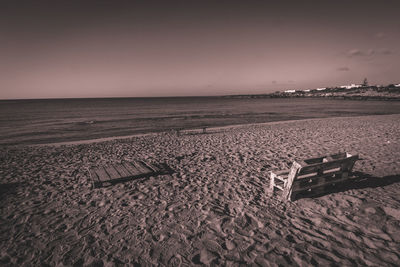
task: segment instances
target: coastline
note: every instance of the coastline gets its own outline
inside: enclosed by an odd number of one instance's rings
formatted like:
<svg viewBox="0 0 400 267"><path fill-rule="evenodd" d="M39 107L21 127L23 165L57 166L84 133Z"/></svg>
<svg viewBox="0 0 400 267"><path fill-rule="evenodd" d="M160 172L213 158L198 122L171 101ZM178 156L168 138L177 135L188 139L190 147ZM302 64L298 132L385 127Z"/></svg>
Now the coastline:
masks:
<svg viewBox="0 0 400 267"><path fill-rule="evenodd" d="M0 116L3 123L0 136L0 146L43 144L97 139L104 140L109 140L115 137L125 138L133 135L201 128L205 127L210 128L233 125L305 119L311 118L340 117L368 115L393 114L400 113L400 106L398 101L347 101L318 98L312 99L301 98L281 99L239 99L217 98L170 98L167 99L90 99L45 101L46 105L40 101L21 102L5 104L1 106L4 112Z"/></svg>
<svg viewBox="0 0 400 267"><path fill-rule="evenodd" d="M70 141L54 142L37 144L33 144L21 145L22 146L30 146L34 147L39 146L62 146L98 143L117 140L131 139L132 138L153 135L166 134L170 133L174 134L176 131L163 131L161 132L154 132L131 134L133 135L115 136L107 137L91 139L87 139ZM373 115L351 116L332 117L318 118L311 118L292 120L288 120L265 122L260 123L238 124L228 125L224 126L206 127L206 133L212 133L216 131L225 130L236 128L242 128L254 126L260 126L281 124L288 123L299 122L303 122L328 119L336 119L340 118L344 119L362 117L369 116L389 116L397 114L392 114L386 115ZM190 132L201 132L202 128L180 128L181 133Z"/></svg>
<svg viewBox="0 0 400 267"><path fill-rule="evenodd" d="M335 87L337 88L321 88L320 90L316 89L302 90L293 90L290 92L278 92L266 94L248 95L231 95L226 97L239 98L317 98L339 100L346 100L369 101L400 101L400 87L392 85L380 87L366 85L368 86L357 87L346 89Z"/></svg>
<svg viewBox="0 0 400 267"><path fill-rule="evenodd" d="M400 101L400 95L390 96L379 95L375 96L361 95L348 96L344 95L325 95L321 94L309 95L305 95L299 94L301 95L290 94L274 95L262 94L260 95L234 95L224 96L227 98L267 98L278 99L282 98L283 99L287 98L318 99L322 99L343 100L366 101Z"/></svg>

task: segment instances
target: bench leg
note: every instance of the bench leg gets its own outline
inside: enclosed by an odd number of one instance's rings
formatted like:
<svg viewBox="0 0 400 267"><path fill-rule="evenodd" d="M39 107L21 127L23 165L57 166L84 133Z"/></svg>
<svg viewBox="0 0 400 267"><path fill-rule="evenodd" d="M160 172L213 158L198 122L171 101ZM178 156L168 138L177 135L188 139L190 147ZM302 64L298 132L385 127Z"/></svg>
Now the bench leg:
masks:
<svg viewBox="0 0 400 267"><path fill-rule="evenodd" d="M270 172L270 177L269 192L272 196L273 195L275 186L275 179L276 175L272 172Z"/></svg>
<svg viewBox="0 0 400 267"><path fill-rule="evenodd" d="M298 173L301 168L301 165L295 161L293 163L289 173L287 181L285 185L282 197L287 200L291 200L292 191L292 187L294 179L297 177Z"/></svg>

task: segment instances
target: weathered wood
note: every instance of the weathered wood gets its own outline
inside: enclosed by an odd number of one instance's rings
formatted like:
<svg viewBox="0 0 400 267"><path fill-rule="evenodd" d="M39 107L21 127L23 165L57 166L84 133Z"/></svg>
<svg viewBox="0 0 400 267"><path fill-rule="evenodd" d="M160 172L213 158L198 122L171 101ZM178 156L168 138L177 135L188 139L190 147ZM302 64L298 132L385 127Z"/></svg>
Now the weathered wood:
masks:
<svg viewBox="0 0 400 267"><path fill-rule="evenodd" d="M345 171L340 170L342 169L336 170L335 168L335 171L325 172L313 173L305 175L298 175L296 179L296 183L297 182L301 183L301 181L306 180L314 179L317 178L321 178L325 177L334 176L340 174L341 174Z"/></svg>
<svg viewBox="0 0 400 267"><path fill-rule="evenodd" d="M156 167L155 165L149 164L152 167L149 167L145 162L135 161L133 162L127 162L120 164L111 164L107 166L102 166L95 168L89 169L89 173L95 187L97 187L118 182L126 181L135 178L145 177L151 175L172 173L170 169L161 169Z"/></svg>
<svg viewBox="0 0 400 267"><path fill-rule="evenodd" d="M297 180L294 182L292 190L295 191L301 191L305 189L315 188L318 187L334 183L337 183L348 179L347 175L339 175L335 177L328 176L324 177L315 177L313 181L308 183L309 184L301 184L301 180Z"/></svg>
<svg viewBox="0 0 400 267"><path fill-rule="evenodd" d="M281 175L279 175L275 176L275 179L277 179L281 181L286 181L288 177L288 174L283 176Z"/></svg>
<svg viewBox="0 0 400 267"><path fill-rule="evenodd" d="M287 170L277 171L273 173L276 174L278 176L282 176L286 175L287 177L288 173L289 175L290 169Z"/></svg>
<svg viewBox="0 0 400 267"><path fill-rule="evenodd" d="M343 159L347 158L351 156L349 153L345 152L341 152L339 153L330 155L330 157L332 157L334 159Z"/></svg>
<svg viewBox="0 0 400 267"><path fill-rule="evenodd" d="M308 186L308 187L296 189L294 187L292 191L297 193L300 192L321 187L324 187L330 185L338 184L348 180L348 178L346 177L342 177L333 181L322 183L320 183Z"/></svg>
<svg viewBox="0 0 400 267"><path fill-rule="evenodd" d="M358 158L358 156L356 154L355 156L347 157L349 158L335 160L323 163L319 163L306 166L304 166L301 170L300 175L307 174L314 172L322 171L335 168L342 168L344 163L349 163L347 162L353 161L355 162Z"/></svg>
<svg viewBox="0 0 400 267"><path fill-rule="evenodd" d="M270 183L269 190L272 194L274 192L275 186L275 180L277 176L274 172L271 171L270 174Z"/></svg>
<svg viewBox="0 0 400 267"><path fill-rule="evenodd" d="M130 163L137 169L141 172L146 173L152 172L154 170L152 170L145 165L145 164L140 161L137 161Z"/></svg>
<svg viewBox="0 0 400 267"><path fill-rule="evenodd" d="M287 181L285 184L285 187L283 191L283 197L286 199L290 199L290 198L292 191L292 184L294 180L297 176L301 168L301 166L298 162L294 161L291 169L290 170Z"/></svg>
<svg viewBox="0 0 400 267"><path fill-rule="evenodd" d="M302 164L304 166L305 166L318 163L326 162L332 160L345 159L349 154L345 152L340 153L334 154L331 155L314 158L306 159L301 162L302 163L304 163L304 165Z"/></svg>
<svg viewBox="0 0 400 267"><path fill-rule="evenodd" d="M349 179L349 174L358 158L358 154L353 156L345 152L322 157L309 159L298 162L294 161L289 172L285 171L279 172L270 172L270 191L274 192L274 189L283 190L282 197L288 200L291 200L300 195L318 192L330 186L341 183Z"/></svg>
<svg viewBox="0 0 400 267"><path fill-rule="evenodd" d="M97 174L100 182L106 181L110 179L110 178L108 174L104 169L103 167L98 167L100 168L96 168L95 171Z"/></svg>
<svg viewBox="0 0 400 267"><path fill-rule="evenodd" d="M340 167L336 167L338 168L327 169L329 170L324 170L323 173L326 174L331 173L338 172L342 171Z"/></svg>
<svg viewBox="0 0 400 267"><path fill-rule="evenodd" d="M150 163L140 162L142 163L148 168L154 172L156 173L160 171L160 170L161 169L156 166Z"/></svg>
<svg viewBox="0 0 400 267"><path fill-rule="evenodd" d="M126 162L122 164L124 165L123 166L131 173L131 176L135 176L140 175L141 172L132 165L132 164Z"/></svg>
<svg viewBox="0 0 400 267"><path fill-rule="evenodd" d="M274 187L276 187L278 189L283 191L284 190L284 186L282 186L275 184Z"/></svg>
<svg viewBox="0 0 400 267"><path fill-rule="evenodd" d="M297 191L293 191L291 198L292 201L301 197L310 197L323 194L330 190L331 190L338 185L339 185L347 181L349 179L343 179L343 180L328 184L316 187L310 188L306 190Z"/></svg>
<svg viewBox="0 0 400 267"><path fill-rule="evenodd" d="M121 177L127 177L131 176L130 172L125 169L122 164L116 164L118 165L114 165L115 170L119 173Z"/></svg>
<svg viewBox="0 0 400 267"><path fill-rule="evenodd" d="M94 182L98 182L100 181L99 178L94 169L89 169L89 172L91 177Z"/></svg>
<svg viewBox="0 0 400 267"><path fill-rule="evenodd" d="M111 179L117 179L122 177L123 176L119 174L116 170L113 165L111 165L106 167L105 166L105 170L109 175Z"/></svg>

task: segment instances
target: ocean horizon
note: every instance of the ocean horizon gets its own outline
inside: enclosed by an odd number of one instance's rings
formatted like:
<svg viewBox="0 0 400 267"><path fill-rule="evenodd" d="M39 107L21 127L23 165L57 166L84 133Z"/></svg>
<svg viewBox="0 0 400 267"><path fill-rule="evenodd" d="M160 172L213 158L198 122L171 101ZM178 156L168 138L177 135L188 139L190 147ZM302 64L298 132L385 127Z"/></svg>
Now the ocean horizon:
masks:
<svg viewBox="0 0 400 267"><path fill-rule="evenodd" d="M285 98L279 99L257 98L233 98L217 96L202 96L198 97L167 97L123 98L84 98L0 100L0 145L37 144L95 139L174 130L256 123L314 118L394 114L400 113L400 103L387 101L367 101L308 98Z"/></svg>

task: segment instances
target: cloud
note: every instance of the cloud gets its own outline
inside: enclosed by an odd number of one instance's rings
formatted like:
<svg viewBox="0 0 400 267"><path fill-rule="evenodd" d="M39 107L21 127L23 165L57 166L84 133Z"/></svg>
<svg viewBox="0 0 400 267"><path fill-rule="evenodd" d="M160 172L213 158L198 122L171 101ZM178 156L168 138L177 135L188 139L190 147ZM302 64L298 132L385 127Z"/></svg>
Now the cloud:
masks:
<svg viewBox="0 0 400 267"><path fill-rule="evenodd" d="M358 49L351 49L353 50L349 50L347 53L347 54L349 57L358 56L365 56L366 54L366 53Z"/></svg>
<svg viewBox="0 0 400 267"><path fill-rule="evenodd" d="M381 54L385 55L389 55L393 54L393 51L388 49L382 49L378 52Z"/></svg>
<svg viewBox="0 0 400 267"><path fill-rule="evenodd" d="M351 70L347 67L341 67L337 68L337 71L347 71Z"/></svg>
<svg viewBox="0 0 400 267"><path fill-rule="evenodd" d="M375 34L374 37L378 39L382 39L386 37L386 34L382 32L379 32Z"/></svg>
<svg viewBox="0 0 400 267"><path fill-rule="evenodd" d="M384 48L382 49L369 49L365 51L358 49L353 49L348 51L347 54L348 57L371 57L375 55L389 55L393 54L393 51L389 49Z"/></svg>

